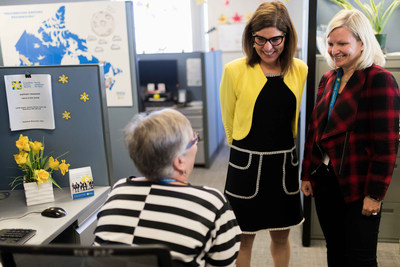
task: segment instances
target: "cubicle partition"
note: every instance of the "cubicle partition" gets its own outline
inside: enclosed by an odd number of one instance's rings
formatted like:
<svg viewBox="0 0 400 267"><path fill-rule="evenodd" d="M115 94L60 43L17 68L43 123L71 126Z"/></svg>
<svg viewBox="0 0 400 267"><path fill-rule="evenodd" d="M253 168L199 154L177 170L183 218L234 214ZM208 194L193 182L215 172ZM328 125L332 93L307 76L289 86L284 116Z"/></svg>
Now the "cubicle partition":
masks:
<svg viewBox="0 0 400 267"><path fill-rule="evenodd" d="M14 155L19 153L16 143L20 135L28 136L31 141L43 141L45 146L45 155L51 154L54 158L66 152L68 153L61 157L70 165L70 169L90 166L95 186L107 186L111 184L113 171L112 166L107 109L105 96L103 67L99 65L67 65L63 66L4 67L0 67L0 138L1 142L0 165L0 190L10 190L9 184L15 176L24 175L14 160ZM51 82L55 129L32 129L11 131L10 124L4 77L8 75L30 75L33 80L36 74L46 74L51 76ZM58 170L51 175L59 185L69 191L69 176L67 172L63 177ZM17 189L23 188L20 185Z"/></svg>
<svg viewBox="0 0 400 267"><path fill-rule="evenodd" d="M8 47L0 47L0 66L31 65L48 65L104 63L107 82L108 87L112 83L112 87L104 89L114 102L107 105L109 121L109 129L113 162L113 178L110 185L114 184L118 179L132 175L139 175L123 143L123 128L140 109L138 101L137 86L137 73L136 64L133 1L123 1L73 0L66 1L52 0L40 0L36 1L26 0L15 0L11 1L0 1L1 18L8 20L12 18L15 22L15 27L3 27L1 34L1 42ZM23 35L31 36L35 41L21 41L20 45L26 46L23 51L16 52L14 37ZM104 15L107 19L102 20L105 24L92 30L93 22L101 21ZM45 21L52 21L48 26ZM8 60L3 56L7 53ZM131 97L132 105L128 104ZM14 8L10 5L19 5ZM20 14L30 14L25 16Z"/></svg>

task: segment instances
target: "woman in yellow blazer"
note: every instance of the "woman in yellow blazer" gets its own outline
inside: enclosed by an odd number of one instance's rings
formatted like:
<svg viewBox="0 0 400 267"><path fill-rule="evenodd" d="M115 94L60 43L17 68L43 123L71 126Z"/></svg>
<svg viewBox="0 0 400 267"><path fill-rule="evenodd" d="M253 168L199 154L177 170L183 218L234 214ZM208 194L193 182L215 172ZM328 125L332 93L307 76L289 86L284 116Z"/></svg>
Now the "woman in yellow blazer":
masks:
<svg viewBox="0 0 400 267"><path fill-rule="evenodd" d="M231 147L229 164L225 189L225 193L232 206L242 231L241 246L237 261L238 266L250 266L252 245L257 231L269 230L271 238L271 251L275 266L289 266L290 248L288 236L291 227L299 225L304 221L301 208L299 186L298 163L294 141L297 135L297 125L301 100L308 71L306 64L301 60L294 58L297 44L297 35L286 8L280 1L261 3L246 26L243 35L243 47L246 57L228 63L224 68L220 91L222 117L228 143Z"/></svg>

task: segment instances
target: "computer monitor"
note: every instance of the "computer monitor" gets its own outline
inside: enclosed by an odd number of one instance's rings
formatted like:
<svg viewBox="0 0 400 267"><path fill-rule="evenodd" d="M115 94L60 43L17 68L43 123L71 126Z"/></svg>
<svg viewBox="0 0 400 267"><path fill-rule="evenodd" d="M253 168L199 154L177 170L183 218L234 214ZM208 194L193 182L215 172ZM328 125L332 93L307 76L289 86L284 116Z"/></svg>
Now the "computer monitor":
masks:
<svg viewBox="0 0 400 267"><path fill-rule="evenodd" d="M146 87L150 83L154 83L156 87L158 83L165 83L167 91L172 91L176 90L178 82L178 67L177 60L139 60L138 63L139 80L142 87Z"/></svg>
<svg viewBox="0 0 400 267"><path fill-rule="evenodd" d="M56 267L109 267L128 267L132 266L137 267L150 267L154 266L167 267L172 267L172 262L169 250L167 247L159 245L131 246L118 245L99 246L61 245L47 245L43 246L33 245L0 245L0 256L3 267L40 267L44 266L49 267L53 266Z"/></svg>

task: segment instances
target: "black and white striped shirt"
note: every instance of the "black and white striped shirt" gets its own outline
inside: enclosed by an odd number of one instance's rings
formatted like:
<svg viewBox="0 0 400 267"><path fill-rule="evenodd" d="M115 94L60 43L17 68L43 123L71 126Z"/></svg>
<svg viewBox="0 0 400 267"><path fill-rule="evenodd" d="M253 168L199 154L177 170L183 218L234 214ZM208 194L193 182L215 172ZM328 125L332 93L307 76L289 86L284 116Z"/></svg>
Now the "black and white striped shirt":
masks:
<svg viewBox="0 0 400 267"><path fill-rule="evenodd" d="M172 259L186 263L192 266L234 266L240 245L240 236L241 232L233 212L226 199L218 190L204 186L162 184L146 181L136 181L124 178L118 181L114 186L106 202L98 214L98 223L95 233L95 245L110 244L128 244L132 245L163 244L170 248Z"/></svg>

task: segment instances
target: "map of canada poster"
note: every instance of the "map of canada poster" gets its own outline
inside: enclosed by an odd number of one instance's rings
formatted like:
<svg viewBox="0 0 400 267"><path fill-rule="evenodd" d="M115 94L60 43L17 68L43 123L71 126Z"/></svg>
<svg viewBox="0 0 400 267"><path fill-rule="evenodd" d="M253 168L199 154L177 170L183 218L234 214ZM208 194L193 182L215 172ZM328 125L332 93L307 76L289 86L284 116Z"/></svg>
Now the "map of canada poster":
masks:
<svg viewBox="0 0 400 267"><path fill-rule="evenodd" d="M125 2L104 2L83 2L29 5L7 6L0 6L0 36L3 61L5 66L59 65L65 65L103 63L104 69L107 106L132 106L131 74L129 62L129 54Z"/></svg>

